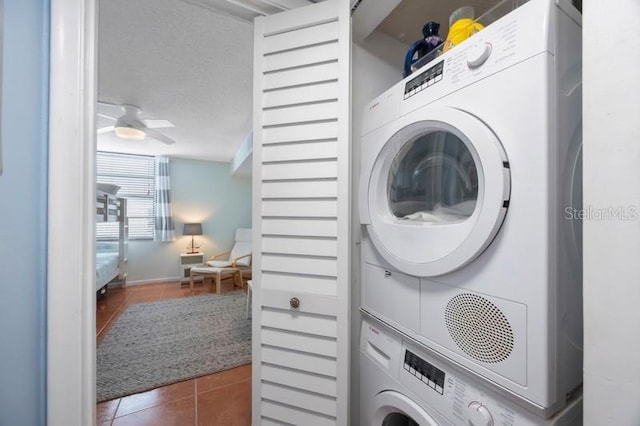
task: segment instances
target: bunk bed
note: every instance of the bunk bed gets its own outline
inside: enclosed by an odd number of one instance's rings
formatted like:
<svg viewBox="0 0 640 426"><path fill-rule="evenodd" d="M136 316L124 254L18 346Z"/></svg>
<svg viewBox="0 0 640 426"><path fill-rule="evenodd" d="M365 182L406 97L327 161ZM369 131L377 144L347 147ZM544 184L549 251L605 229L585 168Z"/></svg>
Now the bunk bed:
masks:
<svg viewBox="0 0 640 426"><path fill-rule="evenodd" d="M127 200L116 196L117 190L108 192L103 190L98 186L96 197L96 222L118 222L118 237L117 241L100 241L96 242L96 279L95 284L98 295L102 295L106 292L108 283L116 283L126 286L127 276L127 257L128 235Z"/></svg>

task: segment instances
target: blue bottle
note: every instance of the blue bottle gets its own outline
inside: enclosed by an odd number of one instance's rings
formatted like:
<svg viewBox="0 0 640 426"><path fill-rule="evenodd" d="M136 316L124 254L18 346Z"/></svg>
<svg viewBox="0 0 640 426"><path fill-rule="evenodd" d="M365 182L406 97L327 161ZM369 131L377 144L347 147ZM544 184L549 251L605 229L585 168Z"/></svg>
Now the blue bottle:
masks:
<svg viewBox="0 0 640 426"><path fill-rule="evenodd" d="M439 23L430 21L424 25L422 32L424 38L413 43L407 52L405 59L403 73L403 77L410 75L412 71L411 67L420 59L426 56L444 41L438 34L439 28Z"/></svg>

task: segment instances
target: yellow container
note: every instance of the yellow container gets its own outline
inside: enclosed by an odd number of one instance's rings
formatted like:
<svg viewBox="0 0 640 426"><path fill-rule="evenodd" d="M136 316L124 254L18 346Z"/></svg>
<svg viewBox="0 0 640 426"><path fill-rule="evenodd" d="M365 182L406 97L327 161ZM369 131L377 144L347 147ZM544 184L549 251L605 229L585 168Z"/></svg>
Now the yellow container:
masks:
<svg viewBox="0 0 640 426"><path fill-rule="evenodd" d="M452 13L450 20L450 27L448 35L443 48L444 52L448 51L484 28L484 26L478 22L474 22L474 15L473 8L469 7L462 7Z"/></svg>

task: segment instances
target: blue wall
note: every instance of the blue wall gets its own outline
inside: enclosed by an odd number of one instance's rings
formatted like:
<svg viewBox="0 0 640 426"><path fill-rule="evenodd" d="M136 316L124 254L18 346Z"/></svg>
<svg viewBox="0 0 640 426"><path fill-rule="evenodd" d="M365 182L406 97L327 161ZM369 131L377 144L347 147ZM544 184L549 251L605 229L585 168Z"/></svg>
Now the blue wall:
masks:
<svg viewBox="0 0 640 426"><path fill-rule="evenodd" d="M4 29L2 111L1 129L2 133L4 172L0 179L0 425L38 425L45 424L46 384L46 263L48 88L49 20L48 0L9 0L4 2Z"/></svg>
<svg viewBox="0 0 640 426"><path fill-rule="evenodd" d="M130 282L174 278L179 277L179 254L186 251L186 246L190 244L190 237L181 235L184 222L199 222L203 224L203 236L195 238L201 246L200 250L208 256L228 251L233 247L235 228L251 228L251 179L232 177L229 163L215 162L172 158L170 162L171 196L174 222L176 227L176 241L166 243L141 240L129 241L128 266Z"/></svg>

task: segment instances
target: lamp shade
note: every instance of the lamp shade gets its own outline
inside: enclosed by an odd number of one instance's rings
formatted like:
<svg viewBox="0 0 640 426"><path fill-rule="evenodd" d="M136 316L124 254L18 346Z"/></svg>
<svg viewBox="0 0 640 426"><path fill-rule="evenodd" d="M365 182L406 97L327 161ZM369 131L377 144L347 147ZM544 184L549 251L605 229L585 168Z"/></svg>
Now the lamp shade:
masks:
<svg viewBox="0 0 640 426"><path fill-rule="evenodd" d="M144 140L146 135L145 131L131 127L121 126L123 127L115 127L115 133L118 137L126 139L137 140Z"/></svg>
<svg viewBox="0 0 640 426"><path fill-rule="evenodd" d="M126 139L137 140L145 140L146 134L142 129L135 127L127 118L126 114L124 117L120 117L116 122L114 127L115 133L118 137Z"/></svg>
<svg viewBox="0 0 640 426"><path fill-rule="evenodd" d="M202 224L200 223L185 223L183 229L183 235L203 235L202 232Z"/></svg>

